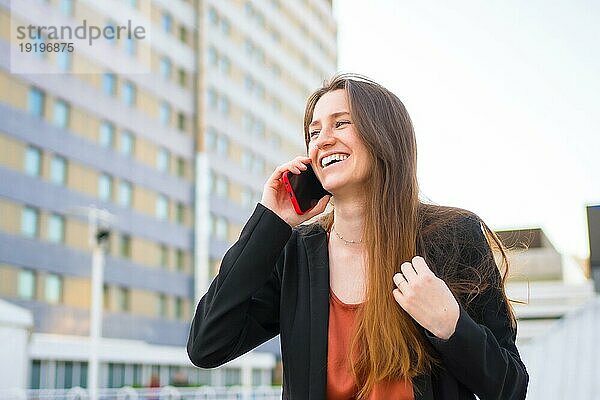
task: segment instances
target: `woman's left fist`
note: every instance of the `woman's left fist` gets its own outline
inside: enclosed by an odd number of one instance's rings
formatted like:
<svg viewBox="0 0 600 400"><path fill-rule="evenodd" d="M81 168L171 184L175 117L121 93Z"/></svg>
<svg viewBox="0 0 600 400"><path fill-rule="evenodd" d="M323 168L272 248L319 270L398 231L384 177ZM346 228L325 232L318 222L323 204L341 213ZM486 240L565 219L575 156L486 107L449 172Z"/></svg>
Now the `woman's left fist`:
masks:
<svg viewBox="0 0 600 400"><path fill-rule="evenodd" d="M418 323L437 337L446 340L450 338L455 331L460 312L459 304L444 281L438 278L430 269L422 257L416 255L411 262L406 262L401 265L401 272L394 275L393 280L397 288L393 290L393 295L398 304Z"/></svg>

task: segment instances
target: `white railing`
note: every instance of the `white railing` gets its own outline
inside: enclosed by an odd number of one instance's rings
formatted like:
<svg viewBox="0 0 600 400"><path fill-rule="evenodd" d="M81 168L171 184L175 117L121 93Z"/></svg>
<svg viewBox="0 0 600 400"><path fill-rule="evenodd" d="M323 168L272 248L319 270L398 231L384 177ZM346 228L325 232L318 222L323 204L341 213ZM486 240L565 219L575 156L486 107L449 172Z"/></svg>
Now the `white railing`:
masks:
<svg viewBox="0 0 600 400"><path fill-rule="evenodd" d="M238 386L226 387L203 386L194 388L165 386L161 388L147 388L137 389L130 387L124 387L116 389L98 389L98 400L277 400L281 399L282 391L281 387L264 386L247 388ZM0 400L90 400L88 391L79 387L69 389L49 389L27 390L16 389L10 390L0 390Z"/></svg>

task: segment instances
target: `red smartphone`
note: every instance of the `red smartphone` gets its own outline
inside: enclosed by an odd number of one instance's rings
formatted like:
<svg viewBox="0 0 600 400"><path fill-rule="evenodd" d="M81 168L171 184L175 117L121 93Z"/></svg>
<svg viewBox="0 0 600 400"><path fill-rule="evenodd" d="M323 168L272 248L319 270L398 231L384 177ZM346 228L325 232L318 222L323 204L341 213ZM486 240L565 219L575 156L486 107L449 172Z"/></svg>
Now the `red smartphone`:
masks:
<svg viewBox="0 0 600 400"><path fill-rule="evenodd" d="M303 171L299 174L295 174L289 171L283 175L283 180L284 186L290 197L290 199L295 210L298 215L302 215L314 207L323 196L332 194L324 189L314 172L311 165L307 164L307 170Z"/></svg>

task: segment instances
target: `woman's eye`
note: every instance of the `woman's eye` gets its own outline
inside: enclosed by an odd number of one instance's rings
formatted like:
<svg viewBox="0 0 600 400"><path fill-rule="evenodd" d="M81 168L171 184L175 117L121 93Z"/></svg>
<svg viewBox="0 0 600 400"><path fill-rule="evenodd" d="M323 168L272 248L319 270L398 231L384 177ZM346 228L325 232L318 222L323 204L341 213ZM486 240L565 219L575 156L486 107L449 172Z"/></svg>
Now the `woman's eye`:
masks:
<svg viewBox="0 0 600 400"><path fill-rule="evenodd" d="M336 125L335 123L336 128L338 128L344 125L349 124L350 124L350 121L344 120L340 121L336 121Z"/></svg>
<svg viewBox="0 0 600 400"><path fill-rule="evenodd" d="M318 135L320 131L316 130L309 132L309 136L310 138L314 138Z"/></svg>

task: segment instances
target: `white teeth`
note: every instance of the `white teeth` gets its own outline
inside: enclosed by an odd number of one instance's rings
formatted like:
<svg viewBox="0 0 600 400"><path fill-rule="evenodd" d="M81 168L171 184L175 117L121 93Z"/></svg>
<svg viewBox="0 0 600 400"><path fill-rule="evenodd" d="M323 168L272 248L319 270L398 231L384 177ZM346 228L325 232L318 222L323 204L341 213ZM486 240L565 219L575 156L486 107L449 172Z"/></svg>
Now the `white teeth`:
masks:
<svg viewBox="0 0 600 400"><path fill-rule="evenodd" d="M321 163L322 167L325 167L330 164L334 161L342 161L348 158L350 156L346 154L344 154L336 153L323 158L322 157Z"/></svg>

